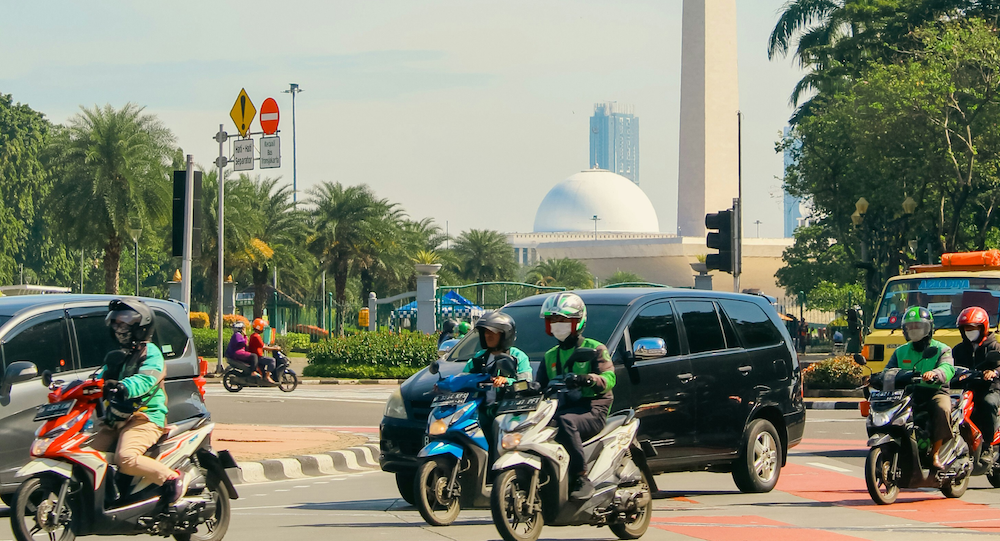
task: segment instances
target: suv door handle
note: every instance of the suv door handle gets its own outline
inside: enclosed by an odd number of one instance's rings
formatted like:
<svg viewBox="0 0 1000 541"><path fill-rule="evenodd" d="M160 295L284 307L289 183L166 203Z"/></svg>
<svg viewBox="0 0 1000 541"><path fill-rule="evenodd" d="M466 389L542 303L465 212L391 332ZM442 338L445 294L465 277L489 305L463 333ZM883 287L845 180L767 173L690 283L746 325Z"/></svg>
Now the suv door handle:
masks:
<svg viewBox="0 0 1000 541"><path fill-rule="evenodd" d="M685 383L693 379L694 375L691 373L680 373L682 374L677 374L677 378L683 383Z"/></svg>
<svg viewBox="0 0 1000 541"><path fill-rule="evenodd" d="M750 365L743 365L738 368L738 370L742 373L746 374L753 370L753 367Z"/></svg>

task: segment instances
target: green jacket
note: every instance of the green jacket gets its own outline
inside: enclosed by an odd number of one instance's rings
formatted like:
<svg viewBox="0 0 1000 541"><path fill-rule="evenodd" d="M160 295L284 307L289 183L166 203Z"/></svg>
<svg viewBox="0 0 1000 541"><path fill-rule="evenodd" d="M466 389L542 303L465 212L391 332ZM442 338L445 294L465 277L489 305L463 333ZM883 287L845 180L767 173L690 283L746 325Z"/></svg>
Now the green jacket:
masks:
<svg viewBox="0 0 1000 541"><path fill-rule="evenodd" d="M927 347L937 349L933 356L925 358L924 353L927 349L922 352L916 351L909 342L895 349L885 368L887 370L895 368L906 370L913 370L921 374L932 370L938 375L937 379L945 383L936 381L929 383L922 380L918 383L919 386L937 389L949 389L948 383L955 374L955 367L950 347L939 341L931 339Z"/></svg>
<svg viewBox="0 0 1000 541"><path fill-rule="evenodd" d="M612 361L606 346L598 341L580 336L576 346L570 348L554 347L545 353L543 364L539 367L536 379L544 387L551 380L571 371L579 375L596 374L595 378L592 386L581 389L583 398L591 398L607 399L609 405L613 397L612 390L616 382L616 378ZM567 363L578 348L591 348L597 350L597 358L591 363L574 362L568 367Z"/></svg>
<svg viewBox="0 0 1000 541"><path fill-rule="evenodd" d="M509 384L513 384L516 380L529 381L532 379L532 373L528 356L516 347L510 347L509 354L517 360L517 378L507 378ZM474 367L474 359L487 354L487 350L479 350L467 363L462 371L465 373L471 373Z"/></svg>
<svg viewBox="0 0 1000 541"><path fill-rule="evenodd" d="M164 359L160 350L153 343L145 343L146 351L145 358L140 361L131 362L127 361L123 364L118 374L108 374L107 379L116 379L124 385L127 394L126 398L133 399L141 403L146 402L136 411L144 414L154 423L161 427L165 426L168 409L166 394L163 387L164 371ZM104 373L109 367L105 364L98 372L98 377L105 377Z"/></svg>

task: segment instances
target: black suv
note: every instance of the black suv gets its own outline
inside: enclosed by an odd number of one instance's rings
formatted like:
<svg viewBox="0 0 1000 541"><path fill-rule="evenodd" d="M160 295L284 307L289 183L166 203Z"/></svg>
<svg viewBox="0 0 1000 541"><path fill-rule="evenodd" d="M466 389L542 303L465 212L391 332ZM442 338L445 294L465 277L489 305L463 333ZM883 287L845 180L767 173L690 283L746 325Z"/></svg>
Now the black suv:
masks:
<svg viewBox="0 0 1000 541"><path fill-rule="evenodd" d="M0 469L0 498L7 504L18 486L14 473L30 460L29 451L39 424L33 421L36 408L47 402L48 390L37 376L30 377L11 364L21 361L32 362L37 368L37 374L49 369L60 380L84 379L100 366L107 352L118 347L104 323L110 301L121 296L97 295L26 295L0 298L0 353L5 371L0 382ZM166 368L165 387L168 397L168 422L173 423L209 413L203 401L202 367L195 351L187 312L181 304L171 301L142 298L153 310L155 319L152 341L163 353Z"/></svg>
<svg viewBox="0 0 1000 541"><path fill-rule="evenodd" d="M638 437L657 451L648 461L654 473L705 470L730 473L743 492L765 492L773 489L789 448L800 443L805 425L800 369L787 332L774 308L761 296L694 290L653 288L620 288L576 291L587 304L588 314L584 335L605 343L613 354L617 378L613 411L632 408L641 420ZM380 429L382 470L395 473L401 497L411 503L416 455L423 445L435 377L424 369L403 383L388 401ZM517 347L525 351L535 367L556 341L545 333L539 314L545 295L536 295L507 305L502 310L517 321ZM441 364L442 375L457 374L479 346L474 331L455 347Z"/></svg>

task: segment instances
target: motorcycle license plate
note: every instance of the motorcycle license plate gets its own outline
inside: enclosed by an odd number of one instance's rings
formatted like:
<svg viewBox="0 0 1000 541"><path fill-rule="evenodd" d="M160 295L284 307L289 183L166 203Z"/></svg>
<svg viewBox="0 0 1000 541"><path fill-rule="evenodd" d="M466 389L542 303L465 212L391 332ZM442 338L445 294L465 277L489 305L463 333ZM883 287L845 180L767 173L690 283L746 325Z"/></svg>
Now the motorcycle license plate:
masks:
<svg viewBox="0 0 1000 541"><path fill-rule="evenodd" d="M896 401L903 397L903 390L896 390L894 391L875 391L870 394L869 398L869 402L884 401Z"/></svg>
<svg viewBox="0 0 1000 541"><path fill-rule="evenodd" d="M528 397L508 399L501 402L498 408L498 414L525 412L535 411L542 400L542 396L531 396L533 397Z"/></svg>
<svg viewBox="0 0 1000 541"><path fill-rule="evenodd" d="M431 407L458 405L464 403L467 401L469 394L468 392L461 392L457 393L453 393L441 395L437 395L432 402Z"/></svg>
<svg viewBox="0 0 1000 541"><path fill-rule="evenodd" d="M60 417L70 412L75 404L75 399L72 400L48 404L39 407L33 421L37 421Z"/></svg>

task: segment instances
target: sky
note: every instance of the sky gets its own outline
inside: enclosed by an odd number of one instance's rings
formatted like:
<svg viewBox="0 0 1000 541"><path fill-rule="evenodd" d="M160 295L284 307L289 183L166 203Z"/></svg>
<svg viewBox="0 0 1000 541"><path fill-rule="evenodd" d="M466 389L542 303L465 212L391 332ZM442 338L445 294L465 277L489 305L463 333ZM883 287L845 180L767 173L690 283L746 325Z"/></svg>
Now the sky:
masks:
<svg viewBox="0 0 1000 541"><path fill-rule="evenodd" d="M179 146L204 168L212 168L219 149L213 138L221 123L231 135L237 131L228 115L242 87L257 107L269 96L279 102L282 168L253 171L292 182L292 139L290 81L302 86L296 99L297 183L301 201L321 181L369 185L378 195L397 203L414 219L430 217L453 235L471 228L531 232L536 209L552 185L589 166L589 120L595 103L612 100L633 105L640 120L640 185L655 206L662 232L676 231L682 0L422 0L272 2L254 1L95 2L55 1L7 3L0 26L0 90L62 124L85 107L138 103L174 132ZM782 236L781 158L773 148L791 112L787 97L802 73L790 59L767 60L766 43L784 0L737 0L740 107L743 113L744 235L765 237Z"/></svg>

